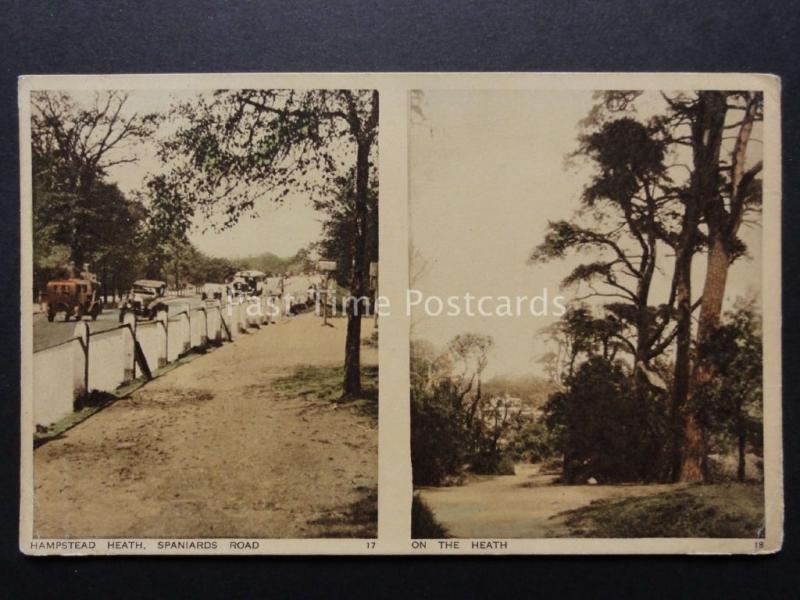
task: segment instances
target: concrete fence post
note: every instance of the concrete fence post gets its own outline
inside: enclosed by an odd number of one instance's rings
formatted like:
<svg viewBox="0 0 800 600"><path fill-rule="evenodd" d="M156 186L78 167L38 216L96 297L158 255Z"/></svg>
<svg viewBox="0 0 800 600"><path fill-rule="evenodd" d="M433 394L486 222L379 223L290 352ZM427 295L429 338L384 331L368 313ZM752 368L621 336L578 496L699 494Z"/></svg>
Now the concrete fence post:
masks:
<svg viewBox="0 0 800 600"><path fill-rule="evenodd" d="M228 304L224 305L220 305L218 308L219 324L219 342L224 342L226 338L230 341L232 334L230 328L230 319L226 320L228 313Z"/></svg>
<svg viewBox="0 0 800 600"><path fill-rule="evenodd" d="M279 315L280 309L280 298L274 295L270 295L268 299L269 305L269 322L273 324L277 323Z"/></svg>
<svg viewBox="0 0 800 600"><path fill-rule="evenodd" d="M215 321L217 325L215 332L215 341L218 343L222 343L224 338L224 326L222 320L222 304L219 305L214 308L217 312L217 318Z"/></svg>
<svg viewBox="0 0 800 600"><path fill-rule="evenodd" d="M247 309L249 302L244 300L239 306L239 318L241 331L247 333L249 326L249 317Z"/></svg>
<svg viewBox="0 0 800 600"><path fill-rule="evenodd" d="M168 361L169 337L169 330L168 311L164 309L158 311L155 321L161 324L159 327L163 332L164 341L163 348L163 356L159 354L158 361L158 368L162 368L166 366Z"/></svg>
<svg viewBox="0 0 800 600"><path fill-rule="evenodd" d="M89 327L87 323L80 322L76 324L74 331L74 337L77 338L77 344L73 353L73 398L76 401L88 392L89 354Z"/></svg>
<svg viewBox="0 0 800 600"><path fill-rule="evenodd" d="M183 353L188 352L191 348L191 318L188 311L183 313L181 321L183 322L183 341L182 348Z"/></svg>
<svg viewBox="0 0 800 600"><path fill-rule="evenodd" d="M247 327L258 327L260 318L259 315L259 305L257 299L248 299L248 300L245 306L245 321Z"/></svg>
<svg viewBox="0 0 800 600"><path fill-rule="evenodd" d="M235 340L239 335L236 306L238 306L233 302L229 302L226 306L223 312L223 317L226 318L226 322L228 329L229 336L231 341Z"/></svg>
<svg viewBox="0 0 800 600"><path fill-rule="evenodd" d="M136 332L136 319L134 314L130 312L126 312L123 318L123 325L129 326L122 332L125 340L124 347L125 356L124 359L124 366L123 382L127 383L136 378L136 365L135 354Z"/></svg>
<svg viewBox="0 0 800 600"><path fill-rule="evenodd" d="M238 305L234 302L228 305L228 311L230 316L229 323L230 332L232 340L234 340L239 337L238 312Z"/></svg>
<svg viewBox="0 0 800 600"><path fill-rule="evenodd" d="M235 304L234 314L235 314L235 327L237 333L241 333L246 332L246 325L243 324L243 318L244 314L242 301L240 301Z"/></svg>
<svg viewBox="0 0 800 600"><path fill-rule="evenodd" d="M268 307L267 296L263 295L259 297L260 307L260 321L262 325L266 325L269 323L269 319L267 311Z"/></svg>

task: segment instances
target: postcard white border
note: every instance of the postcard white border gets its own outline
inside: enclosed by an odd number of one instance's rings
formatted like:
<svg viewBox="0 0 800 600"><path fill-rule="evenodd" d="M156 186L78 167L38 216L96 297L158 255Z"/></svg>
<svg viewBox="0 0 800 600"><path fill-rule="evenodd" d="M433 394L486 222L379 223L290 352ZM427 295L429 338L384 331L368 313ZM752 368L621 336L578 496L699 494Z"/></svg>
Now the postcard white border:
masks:
<svg viewBox="0 0 800 600"><path fill-rule="evenodd" d="M20 550L27 554L291 554L295 555L408 554L755 554L779 551L783 537L783 475L781 415L781 215L780 82L774 75L717 73L256 73L244 74L42 75L24 76L19 79L21 193L21 385L22 393L21 432ZM473 540L457 540L459 548L442 548L437 540L428 540L424 549L410 537L411 475L409 436L408 359L408 318L399 313L381 321L379 436L379 524L377 540L325 539L259 539L259 550L230 550L230 539L217 539L217 550L158 550L158 540L142 540L144 550L108 548L109 540L69 540L75 544L95 542L94 549L61 549L33 548L33 516L32 317L27 309L32 303L31 177L29 93L34 90L141 89L201 90L243 88L281 88L378 89L381 103L379 153L381 188L380 222L381 292L389 297L392 306L403 306L408 282L408 245L407 98L411 89L509 90L708 89L762 90L765 95L763 244L765 489L766 501L766 538L759 539L511 539L502 550L473 549Z"/></svg>

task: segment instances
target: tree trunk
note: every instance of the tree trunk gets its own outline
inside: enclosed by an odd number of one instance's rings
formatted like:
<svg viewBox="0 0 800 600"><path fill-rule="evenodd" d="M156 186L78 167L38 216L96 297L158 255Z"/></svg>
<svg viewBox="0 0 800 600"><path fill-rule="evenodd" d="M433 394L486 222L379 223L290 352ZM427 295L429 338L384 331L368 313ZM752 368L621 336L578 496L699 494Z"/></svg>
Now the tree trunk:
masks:
<svg viewBox="0 0 800 600"><path fill-rule="evenodd" d="M706 358L699 352L692 372L684 414L685 438L685 445L680 474L680 481L702 481L707 478L705 437L698 419L696 403L693 399L695 393L713 379L714 373ZM711 339L718 327L722 309L730 260L726 246L720 235L713 235L708 255L706 276L703 291L697 337L698 348L702 349L704 343Z"/></svg>
<svg viewBox="0 0 800 600"><path fill-rule="evenodd" d="M670 409L671 443L669 461L669 477L673 482L678 480L683 457L684 437L684 418L683 413L688 398L691 367L692 299L691 272L695 249L696 235L699 212L697 204L690 201L686 206L682 224L682 233L676 253L675 265L673 274L675 290L676 322L676 350L672 391L672 401Z"/></svg>
<svg viewBox="0 0 800 600"><path fill-rule="evenodd" d="M744 482L746 474L746 437L743 428L740 428L738 435L738 457L737 478L739 482Z"/></svg>
<svg viewBox="0 0 800 600"><path fill-rule="evenodd" d="M91 166L83 166L80 169L78 178L73 183L79 209L86 210L90 212L93 204L92 191L96 178L96 174ZM71 257L77 274L83 269L83 265L88 259L86 244L86 237L84 229L84 221L71 215L73 226L71 252Z"/></svg>
<svg viewBox="0 0 800 600"><path fill-rule="evenodd" d="M678 480L682 482L701 482L706 480L707 474L706 447L705 433L694 411L686 411L682 414L683 434L684 445Z"/></svg>
<svg viewBox="0 0 800 600"><path fill-rule="evenodd" d="M103 302L104 304L108 304L108 288L107 284L108 270L106 264L103 265L101 278L102 276L101 286Z"/></svg>
<svg viewBox="0 0 800 600"><path fill-rule="evenodd" d="M680 468L683 458L683 450L684 426L682 413L688 395L690 371L691 327L691 290L689 273L681 273L676 292L677 308L676 356L674 370L674 380L672 394L671 421L673 437L672 441L671 464L672 480L678 480L680 472Z"/></svg>
<svg viewBox="0 0 800 600"><path fill-rule="evenodd" d="M691 227L688 233L689 241L694 242L700 214L708 215L709 206L720 201L720 155L727 105L725 93L710 91L699 92L697 106L693 109L692 128L693 169L688 211L694 217L684 225ZM690 377L691 298L682 300L689 303L688 314L685 304L681 310L682 327L689 327L688 339L679 340L678 351L686 354L680 357L680 366L676 356L676 376L675 395L673 405L674 415L679 416L682 432L676 449L680 454L679 482L695 482L705 480L707 474L705 433L692 396L698 382L699 373L697 363ZM688 260L688 270L680 275L688 280L691 276L691 260ZM702 305L706 306L711 299L706 297L707 288L704 287ZM702 342L702 312L701 308L701 325L698 331L698 342ZM694 253L693 246L683 250Z"/></svg>
<svg viewBox="0 0 800 600"><path fill-rule="evenodd" d="M727 280L728 271L731 263L730 256L725 243L719 235L714 235L711 241L708 255L706 275L704 285L698 329L698 340L701 344L710 339L719 325Z"/></svg>
<svg viewBox="0 0 800 600"><path fill-rule="evenodd" d="M709 246L705 279L697 334L698 352L691 378L686 405L692 412L691 419L697 422L697 407L693 396L716 376L714 369L703 352L704 345L713 338L719 326L729 270L732 260L730 244L735 240L744 210L745 192L745 168L747 148L756 114L758 99L751 97L737 135L734 150L731 157L731 177L728 207L719 191L719 156L722 136L721 131L727 109L725 100L710 92L707 107L709 122L713 125L707 146L704 150L706 157L705 168L697 169L703 201L702 205L708 228ZM703 480L707 478L705 438L691 436L687 426L687 449L681 468L681 481L696 480L699 465ZM748 176L752 177L761 169L759 163Z"/></svg>
<svg viewBox="0 0 800 600"><path fill-rule="evenodd" d="M361 393L360 360L360 345L361 323L360 316L352 314L350 309L348 309L347 324L347 330L345 348L344 381L344 395L357 395ZM351 301L350 305L355 304Z"/></svg>
<svg viewBox="0 0 800 600"><path fill-rule="evenodd" d="M352 277L350 287L351 301L347 303L347 333L345 347L344 380L343 391L345 395L357 395L361 393L360 353L361 341L361 316L362 308L360 299L366 292L366 255L368 215L369 154L371 145L370 141L359 141L357 149L355 206L355 228Z"/></svg>

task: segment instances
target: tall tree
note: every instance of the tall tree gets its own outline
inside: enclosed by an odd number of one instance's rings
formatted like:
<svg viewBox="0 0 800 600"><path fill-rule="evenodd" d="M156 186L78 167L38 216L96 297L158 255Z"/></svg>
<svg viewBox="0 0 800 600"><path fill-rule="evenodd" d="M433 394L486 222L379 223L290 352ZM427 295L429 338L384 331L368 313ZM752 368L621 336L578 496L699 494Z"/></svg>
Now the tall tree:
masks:
<svg viewBox="0 0 800 600"><path fill-rule="evenodd" d="M142 267L142 257L146 250L144 245L147 210L138 197L129 198L114 184L96 182L92 194L97 217L89 220L85 225L84 234L86 245L85 256L99 275L104 296L128 289Z"/></svg>
<svg viewBox="0 0 800 600"><path fill-rule="evenodd" d="M355 189L353 214L354 232L352 240L354 266L349 286L352 297L364 297L368 286L368 273L365 259L369 234L369 183L374 177L378 130L379 102L377 90L238 90L218 92L209 100L202 97L178 107L177 112L186 122L162 148L161 157L173 166L167 181L182 210L193 211L196 207L208 214L222 215L222 227L233 226L244 213L252 212L260 197L281 202L293 191L305 192L314 200L337 194L337 181L349 175L353 176ZM348 304L343 391L345 395L360 393L361 311L357 302Z"/></svg>
<svg viewBox="0 0 800 600"><path fill-rule="evenodd" d="M34 191L48 193L34 198L34 210L46 213L42 220L54 225L63 241L69 247L72 262L79 269L88 258L91 247L88 236L92 229L102 226L104 215L97 205L98 192L95 188L115 165L137 162L131 146L152 135L157 119L155 115L141 115L126 110L128 95L117 91L98 92L89 106L81 106L65 93L44 91L32 93L31 100L32 113L31 126Z"/></svg>
<svg viewBox="0 0 800 600"><path fill-rule="evenodd" d="M457 377L460 399L465 402L464 416L467 429L472 429L478 409L482 400L482 383L483 373L488 363L488 355L494 344L494 339L490 336L473 333L466 333L455 336L448 345L448 351L454 363L460 365L461 371Z"/></svg>
<svg viewBox="0 0 800 600"><path fill-rule="evenodd" d="M660 312L676 322L673 332L662 338L662 342L676 340L673 385L673 477L685 481L698 481L706 478L706 440L699 414L703 411L693 393L714 377L713 361L704 356L702 349L713 336L719 323L729 266L747 250L738 235L745 213L760 206L761 190L758 175L762 169L761 161L748 159L748 149L754 125L762 119L763 99L761 93L714 91L701 91L692 93L662 94L667 110L651 119L649 128L662 139L664 153L673 159L667 169L685 169L688 174L683 181L668 184L663 188L670 203L666 213L670 220L656 229L658 238L674 250L675 257L669 298ZM638 98L640 92L611 92L603 95L604 99L586 120L589 125L602 121L602 111L623 116ZM692 270L694 258L700 252L706 252L706 275L699 300L693 301ZM692 315L699 305L701 310L696 339L693 339ZM690 165L683 162L687 150L690 155Z"/></svg>
<svg viewBox="0 0 800 600"><path fill-rule="evenodd" d="M684 216L684 230L678 255L682 263L676 263L675 277L679 279L678 320L683 333L679 336L675 378L675 405L681 421L681 443L677 444L680 452L676 459L676 478L682 481L702 481L708 477L706 438L698 415L701 408L695 400L695 391L707 384L714 376L713 361L701 351L715 334L720 322L729 268L747 250L738 235L746 212L761 206L761 188L758 176L762 169L762 161L748 161L748 151L754 124L763 119L763 94L754 92L703 91L692 95L667 98L674 121L688 126L689 136L674 135L674 142L688 145L692 150L693 163ZM700 299L700 314L696 339L697 355L692 365L689 358L691 328L689 302L691 291L691 258L701 236L707 249L705 278ZM725 147L726 133L734 131L732 147ZM705 236L700 226L705 224Z"/></svg>
<svg viewBox="0 0 800 600"><path fill-rule="evenodd" d="M651 361L667 349L675 334L667 329L671 316L671 299L653 307L650 296L662 241L674 225L673 206L676 201L665 163L666 145L659 123L646 124L624 116L602 123L592 132L582 136L578 154L589 158L596 172L582 194L582 208L572 221L550 222L545 241L534 250L531 260L540 261L563 257L569 253L591 252L593 260L578 265L562 282L565 286L588 285L589 291L577 300L596 299L604 300L607 319L618 323L607 332L632 358L635 387L644 390L648 384Z"/></svg>

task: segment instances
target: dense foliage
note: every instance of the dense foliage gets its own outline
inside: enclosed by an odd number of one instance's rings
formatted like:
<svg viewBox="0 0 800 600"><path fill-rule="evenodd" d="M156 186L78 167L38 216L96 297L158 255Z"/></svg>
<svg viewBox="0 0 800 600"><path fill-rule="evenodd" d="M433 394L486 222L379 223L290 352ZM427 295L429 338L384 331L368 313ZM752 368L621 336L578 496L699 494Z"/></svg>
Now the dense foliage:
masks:
<svg viewBox="0 0 800 600"><path fill-rule="evenodd" d="M654 393L642 405L632 392L630 375L622 364L597 356L582 363L573 374L566 378L565 389L552 395L546 409L546 423L555 436L555 446L563 456L564 477L567 482L584 482L591 477L602 482L658 479L662 473L662 450L668 438L668 415L666 395Z"/></svg>
<svg viewBox="0 0 800 600"><path fill-rule="evenodd" d="M506 378L493 381L491 392L483 383L482 376L492 344L491 338L475 334L463 334L455 337L443 352L424 342L413 340L411 350L411 447L414 485L442 485L461 481L466 472L481 474L513 474L515 460L538 460L552 454L548 432L536 427L535 419L530 411L541 402L540 390L548 384L527 377L516 380ZM522 393L520 397L510 397L508 389ZM500 388L502 380L508 384L508 388ZM534 390L530 395L524 392Z"/></svg>
<svg viewBox="0 0 800 600"><path fill-rule="evenodd" d="M357 237L356 232L357 223L355 218L356 204L354 181L351 176L340 180L337 192L315 203L315 207L327 216L323 224L322 239L315 246L320 256L336 262L336 270L333 275L337 283L343 288L348 289L352 280L355 257L353 240ZM378 193L377 182L371 181L368 194L367 207L366 250L364 254L362 268L364 272L368 272L370 262L378 262Z"/></svg>

